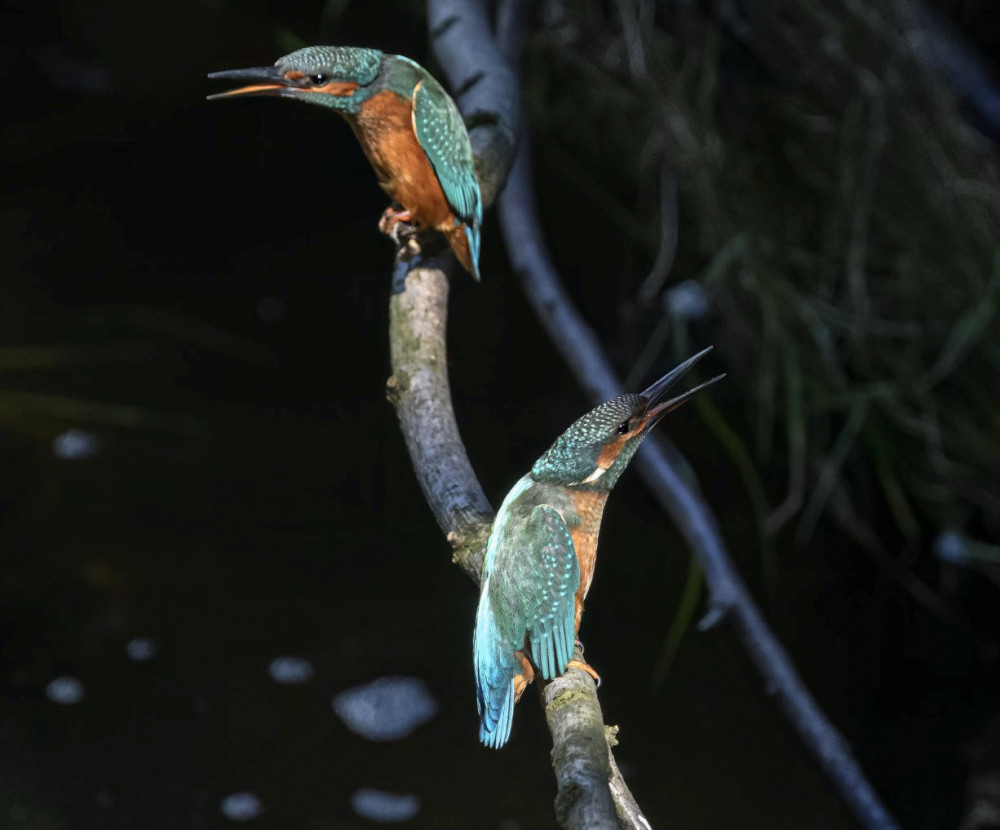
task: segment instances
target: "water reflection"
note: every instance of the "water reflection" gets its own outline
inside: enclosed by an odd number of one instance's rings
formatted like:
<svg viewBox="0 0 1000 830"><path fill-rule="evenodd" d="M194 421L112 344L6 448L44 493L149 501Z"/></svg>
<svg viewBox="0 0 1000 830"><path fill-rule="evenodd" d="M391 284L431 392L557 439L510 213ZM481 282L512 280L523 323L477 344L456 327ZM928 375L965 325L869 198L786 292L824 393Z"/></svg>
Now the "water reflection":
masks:
<svg viewBox="0 0 1000 830"><path fill-rule="evenodd" d="M417 795L392 793L372 788L364 788L355 792L351 798L352 807L359 816L374 821L384 823L391 823L407 821L415 817L420 809L420 801Z"/></svg>
<svg viewBox="0 0 1000 830"><path fill-rule="evenodd" d="M53 441L52 450L54 457L66 460L83 460L96 456L100 450L100 441L95 434L79 428L73 428L60 433Z"/></svg>
<svg viewBox="0 0 1000 830"><path fill-rule="evenodd" d="M295 656L282 656L274 659L269 666L269 674L275 682L286 685L290 685L304 683L313 677L313 666L307 659Z"/></svg>
<svg viewBox="0 0 1000 830"><path fill-rule="evenodd" d="M243 791L230 794L223 798L220 804L220 809L223 815L231 821L240 822L252 820L262 813L262 803L257 795L248 791Z"/></svg>
<svg viewBox="0 0 1000 830"><path fill-rule="evenodd" d="M125 651L127 657L136 662L145 662L151 660L155 657L158 650L156 642L150 638L136 637L131 640L126 644Z"/></svg>
<svg viewBox="0 0 1000 830"><path fill-rule="evenodd" d="M416 678L388 676L380 678L368 684L349 689L337 695L332 703L335 712L350 730L372 741L389 741L404 738L436 715L439 706L422 680Z"/></svg>
<svg viewBox="0 0 1000 830"><path fill-rule="evenodd" d="M61 676L52 680L46 687L45 693L50 700L61 705L73 705L78 703L84 698L84 687L82 682L77 678L70 676Z"/></svg>

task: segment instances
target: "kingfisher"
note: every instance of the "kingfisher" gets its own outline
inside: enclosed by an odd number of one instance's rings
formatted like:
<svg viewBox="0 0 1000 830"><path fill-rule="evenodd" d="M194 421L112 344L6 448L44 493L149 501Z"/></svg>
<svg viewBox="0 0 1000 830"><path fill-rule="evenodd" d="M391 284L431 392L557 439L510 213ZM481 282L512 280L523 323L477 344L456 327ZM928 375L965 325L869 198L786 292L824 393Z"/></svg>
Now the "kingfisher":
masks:
<svg viewBox="0 0 1000 830"><path fill-rule="evenodd" d="M666 393L699 360L711 350L711 346L682 363L639 394L625 394L597 406L572 424L508 493L497 514L487 543L474 636L473 655L482 744L500 749L509 740L514 706L537 672L546 681L563 674L570 665L583 670L599 681L597 673L586 663L572 659L587 594L593 578L600 525L608 495L645 438L661 418L725 375L720 375L666 401Z"/></svg>
<svg viewBox="0 0 1000 830"><path fill-rule="evenodd" d="M309 46L280 58L273 67L250 68L211 73L208 78L250 81L248 85L210 96L209 100L239 96L277 96L331 108L347 120L376 174L379 184L392 200L380 219L379 230L395 238L402 227L439 230L463 267L479 280L480 231L482 222L482 200L468 133L457 106L438 81L428 71L409 58L365 47Z"/></svg>

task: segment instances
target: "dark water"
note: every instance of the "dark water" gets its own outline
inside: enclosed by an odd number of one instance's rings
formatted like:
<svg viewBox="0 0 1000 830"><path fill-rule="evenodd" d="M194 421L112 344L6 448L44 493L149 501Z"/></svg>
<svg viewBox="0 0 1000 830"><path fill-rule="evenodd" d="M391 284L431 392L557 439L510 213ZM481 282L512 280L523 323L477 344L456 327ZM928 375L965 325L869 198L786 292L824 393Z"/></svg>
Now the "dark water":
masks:
<svg viewBox="0 0 1000 830"><path fill-rule="evenodd" d="M475 591L456 568L419 492L382 386L388 373L386 326L390 249L374 228L385 202L348 130L324 111L269 100L204 104L207 71L268 62L282 52L276 29L321 41L319 3L289 12L267 3L94 4L3 7L0 60L9 94L2 128L2 344L74 346L47 366L0 373L0 685L0 828L197 828L233 826L224 809L255 827L371 827L351 804L368 787L420 802L410 827L550 828L554 790L544 723L531 693L519 706L511 746L496 754L478 746L470 654ZM768 698L729 631L689 636L665 687L651 691L648 676L680 596L688 561L684 548L633 476L627 475L611 500L583 636L602 676L606 719L622 727L618 762L655 827L846 828L852 822ZM956 749L966 715L936 678L940 665L903 650L931 625L864 563L827 560L784 563L786 594L771 612L821 701L845 731L896 811L920 827L956 817L962 784ZM452 301L451 368L458 417L475 466L494 505L558 433L587 407L526 309L503 260L492 219L485 230L483 286L456 281ZM405 738L375 743L350 731L330 703L343 690L393 675L420 679L435 700L436 715ZM675 434L707 480L708 491L735 546L753 531L732 470L690 413L677 414ZM392 3L347 12L335 38L423 56L423 25ZM304 683L278 684L268 666L284 654L308 661ZM590 301L609 292L603 275L570 268L569 277ZM933 654L960 650L947 669L960 675L976 662L945 635L937 634ZM93 452L87 458L59 458L52 443L71 428L70 444ZM76 406L51 398L120 403L128 413Z"/></svg>

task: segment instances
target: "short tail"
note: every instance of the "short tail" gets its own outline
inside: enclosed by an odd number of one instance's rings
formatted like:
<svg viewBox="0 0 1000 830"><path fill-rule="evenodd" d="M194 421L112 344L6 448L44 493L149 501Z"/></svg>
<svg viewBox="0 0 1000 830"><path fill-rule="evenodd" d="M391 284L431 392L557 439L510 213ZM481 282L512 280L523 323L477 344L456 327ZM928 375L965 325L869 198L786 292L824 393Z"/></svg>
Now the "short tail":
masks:
<svg viewBox="0 0 1000 830"><path fill-rule="evenodd" d="M499 749L509 740L515 703L515 670L509 650L504 648L502 636L497 628L489 599L490 577L485 577L481 591L473 640L473 659L480 727L479 736L482 743L491 748Z"/></svg>
<svg viewBox="0 0 1000 830"><path fill-rule="evenodd" d="M471 266L470 272L477 281L481 281L481 275L479 269L478 262L480 254L480 246L481 242L480 231L478 227L471 227L467 225L465 228L465 234L468 244L470 256Z"/></svg>
<svg viewBox="0 0 1000 830"><path fill-rule="evenodd" d="M480 250L480 233L478 228L473 228L464 224L458 224L444 232L449 245L460 263L477 281L481 280L478 262Z"/></svg>
<svg viewBox="0 0 1000 830"><path fill-rule="evenodd" d="M515 703L514 684L513 679L508 687L498 714L494 715L496 711L495 707L491 707L488 702L483 707L479 735L480 741L488 747L498 749L504 746L510 738Z"/></svg>

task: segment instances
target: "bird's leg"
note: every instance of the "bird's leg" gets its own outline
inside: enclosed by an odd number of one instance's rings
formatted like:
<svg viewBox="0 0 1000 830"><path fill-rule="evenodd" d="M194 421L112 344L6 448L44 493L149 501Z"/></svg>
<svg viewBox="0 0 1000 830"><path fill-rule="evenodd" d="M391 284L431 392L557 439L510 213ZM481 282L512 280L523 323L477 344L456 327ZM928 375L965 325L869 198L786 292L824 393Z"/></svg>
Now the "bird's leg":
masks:
<svg viewBox="0 0 1000 830"><path fill-rule="evenodd" d="M588 664L585 660L580 660L572 659L567 664L567 668L575 668L585 672L593 678L598 688L600 688L602 681L600 676L595 669ZM574 644L582 657L584 648L581 642L577 639Z"/></svg>
<svg viewBox="0 0 1000 830"><path fill-rule="evenodd" d="M601 679L599 674L584 660L579 660L571 659L567 664L567 668L571 667L579 669L587 673L592 677L599 689L601 683ZM574 631L578 634L584 608L584 601L582 596L578 593L575 599L575 610ZM575 641L575 647L582 657L584 651L584 647L581 641L577 638Z"/></svg>
<svg viewBox="0 0 1000 830"><path fill-rule="evenodd" d="M391 287L391 294L397 294L405 291L405 279L410 270L421 265L422 259L422 244L420 228L410 223L411 215L407 210L397 209L397 205L393 204L386 208L379 222L379 229L393 240L397 249L396 260Z"/></svg>
<svg viewBox="0 0 1000 830"><path fill-rule="evenodd" d="M518 651L516 654L520 661L522 669L520 673L516 674L514 678L514 683L515 703L519 700L524 691L534 680L534 670L530 662L522 651Z"/></svg>
<svg viewBox="0 0 1000 830"><path fill-rule="evenodd" d="M402 223L405 229L412 218L410 212L404 209L398 209L394 203L386 208L381 217L378 225L380 232L389 236L396 242L400 228L398 226Z"/></svg>

